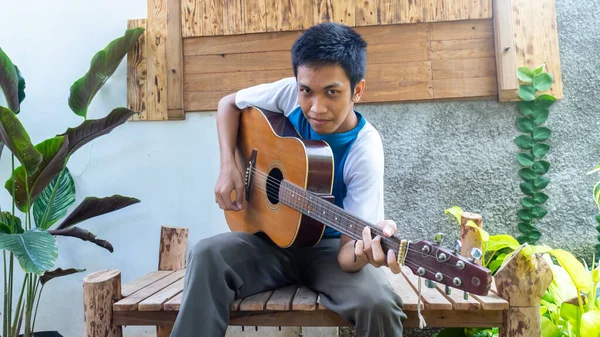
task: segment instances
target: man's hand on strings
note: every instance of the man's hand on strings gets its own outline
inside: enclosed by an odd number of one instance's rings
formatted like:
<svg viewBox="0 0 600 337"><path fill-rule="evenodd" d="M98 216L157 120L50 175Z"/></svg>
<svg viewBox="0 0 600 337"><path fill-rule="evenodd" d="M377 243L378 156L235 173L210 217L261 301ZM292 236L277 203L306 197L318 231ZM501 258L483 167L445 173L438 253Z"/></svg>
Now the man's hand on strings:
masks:
<svg viewBox="0 0 600 337"><path fill-rule="evenodd" d="M400 267L396 258L396 252L390 249L385 254L381 245L382 237L378 235L373 238L372 239L371 228L367 226L363 230L362 234L363 240L357 240L355 244L354 251L357 259L373 265L378 268L382 266L388 266L393 273L396 274L400 273ZM391 220L383 220L376 225L383 233L387 237L393 236L397 231L397 225Z"/></svg>

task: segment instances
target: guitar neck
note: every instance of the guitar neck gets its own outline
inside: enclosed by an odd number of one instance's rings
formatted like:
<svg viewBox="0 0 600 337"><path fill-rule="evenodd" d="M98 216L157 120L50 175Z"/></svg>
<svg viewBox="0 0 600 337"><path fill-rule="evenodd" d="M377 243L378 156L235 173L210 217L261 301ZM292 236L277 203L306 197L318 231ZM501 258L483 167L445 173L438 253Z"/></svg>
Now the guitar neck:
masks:
<svg viewBox="0 0 600 337"><path fill-rule="evenodd" d="M380 242L385 253L390 249L397 253L400 245L399 240L395 237L386 237L381 230L377 228L372 224L368 222L350 214L340 207L332 203L317 195L303 189L285 180L282 180L279 191L279 200L283 203L312 218L326 225L331 227L355 240L363 240L362 235L363 229L368 225L371 229L371 233L372 237L379 236L384 239Z"/></svg>

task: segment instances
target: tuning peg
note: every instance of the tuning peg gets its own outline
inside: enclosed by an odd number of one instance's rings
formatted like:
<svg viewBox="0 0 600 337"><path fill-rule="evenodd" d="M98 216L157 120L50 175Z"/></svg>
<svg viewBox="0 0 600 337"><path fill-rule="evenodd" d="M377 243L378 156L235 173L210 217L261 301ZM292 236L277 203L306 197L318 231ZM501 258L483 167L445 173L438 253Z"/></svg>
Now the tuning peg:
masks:
<svg viewBox="0 0 600 337"><path fill-rule="evenodd" d="M435 288L435 284L432 280L426 279L425 281L425 285L429 288Z"/></svg>
<svg viewBox="0 0 600 337"><path fill-rule="evenodd" d="M461 251L462 245L461 241L459 240L455 240L453 250L455 254L457 254Z"/></svg>
<svg viewBox="0 0 600 337"><path fill-rule="evenodd" d="M436 245L440 245L442 242L444 238L444 234L442 233L436 233L434 237L434 241Z"/></svg>
<svg viewBox="0 0 600 337"><path fill-rule="evenodd" d="M445 293L448 295L452 294L451 293L451 289L447 284L445 287Z"/></svg>
<svg viewBox="0 0 600 337"><path fill-rule="evenodd" d="M469 296L469 293L468 292L464 292L463 298L464 300L468 300Z"/></svg>
<svg viewBox="0 0 600 337"><path fill-rule="evenodd" d="M477 260L481 259L482 255L482 251L478 248L472 248L470 252L470 256L471 255L473 259Z"/></svg>

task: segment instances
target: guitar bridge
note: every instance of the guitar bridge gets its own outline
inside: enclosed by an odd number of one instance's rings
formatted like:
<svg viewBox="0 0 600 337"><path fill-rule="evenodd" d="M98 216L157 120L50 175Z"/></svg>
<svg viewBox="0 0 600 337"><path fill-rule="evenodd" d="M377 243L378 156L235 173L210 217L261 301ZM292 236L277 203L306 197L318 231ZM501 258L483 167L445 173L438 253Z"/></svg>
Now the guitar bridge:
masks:
<svg viewBox="0 0 600 337"><path fill-rule="evenodd" d="M251 191L252 181L254 170L256 163L257 151L253 150L247 165L245 175L245 197L246 201L249 201L250 193Z"/></svg>
<svg viewBox="0 0 600 337"><path fill-rule="evenodd" d="M407 240L401 240L397 254L397 263L401 266L403 265L408 251L408 247L409 245Z"/></svg>

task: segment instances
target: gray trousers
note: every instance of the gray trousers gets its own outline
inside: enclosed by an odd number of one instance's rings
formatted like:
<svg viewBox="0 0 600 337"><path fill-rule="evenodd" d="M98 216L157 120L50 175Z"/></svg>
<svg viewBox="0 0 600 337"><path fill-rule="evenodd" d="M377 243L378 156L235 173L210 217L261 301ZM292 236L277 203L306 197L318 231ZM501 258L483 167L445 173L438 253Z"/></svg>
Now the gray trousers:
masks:
<svg viewBox="0 0 600 337"><path fill-rule="evenodd" d="M229 232L198 241L188 256L181 306L170 337L224 337L228 326L230 308L233 301L237 299L290 284L300 283L320 294L322 304L353 324L359 337L401 337L403 332L402 320L406 319L400 297L393 291L382 270L367 264L361 271L354 273L347 273L341 270L337 262L339 239L324 239L315 247L281 249L263 234L251 234L235 232Z"/></svg>

